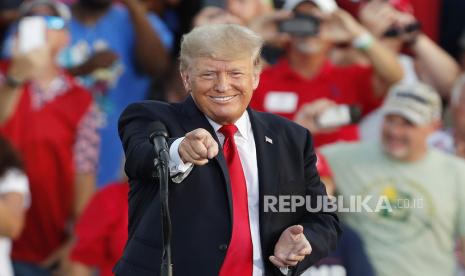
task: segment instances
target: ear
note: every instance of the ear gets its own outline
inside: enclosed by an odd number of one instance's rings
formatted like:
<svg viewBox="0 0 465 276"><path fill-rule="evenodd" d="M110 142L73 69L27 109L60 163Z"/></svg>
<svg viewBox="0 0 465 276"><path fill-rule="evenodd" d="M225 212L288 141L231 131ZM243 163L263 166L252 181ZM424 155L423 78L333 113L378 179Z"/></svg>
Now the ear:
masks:
<svg viewBox="0 0 465 276"><path fill-rule="evenodd" d="M190 92L191 90L190 80L190 76L188 70L184 70L180 72L183 84L184 87L187 92Z"/></svg>
<svg viewBox="0 0 465 276"><path fill-rule="evenodd" d="M259 85L260 77L260 72L254 72L254 77L253 82L254 80L253 87L254 90L257 89L258 85Z"/></svg>

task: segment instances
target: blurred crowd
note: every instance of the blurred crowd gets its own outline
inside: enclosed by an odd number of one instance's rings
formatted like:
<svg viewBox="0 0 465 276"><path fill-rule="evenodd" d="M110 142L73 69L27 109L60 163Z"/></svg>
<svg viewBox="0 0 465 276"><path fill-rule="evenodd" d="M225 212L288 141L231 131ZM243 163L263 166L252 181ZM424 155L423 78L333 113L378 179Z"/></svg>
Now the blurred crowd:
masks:
<svg viewBox="0 0 465 276"><path fill-rule="evenodd" d="M311 131L318 156L318 169L329 194L348 198L361 195L387 198L393 210L386 212L351 212L340 214L345 231L336 251L306 272L306 276L425 275L465 275L465 73L465 2L458 0L114 0L1 0L0 9L0 276L71 275L112 275L111 269L121 255L127 238L127 198L129 187L124 171L124 156L118 135L118 118L128 104L146 99L179 102L188 97L179 74L178 52L182 35L196 26L225 23L245 25L262 36L265 43L262 53L263 70L251 103L252 108L281 115Z"/></svg>

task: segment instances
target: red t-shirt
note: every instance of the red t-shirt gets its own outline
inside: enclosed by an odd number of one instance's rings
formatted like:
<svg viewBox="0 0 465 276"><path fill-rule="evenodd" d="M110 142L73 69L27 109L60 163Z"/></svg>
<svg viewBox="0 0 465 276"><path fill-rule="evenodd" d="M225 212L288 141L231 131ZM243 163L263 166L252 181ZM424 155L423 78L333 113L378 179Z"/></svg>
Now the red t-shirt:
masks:
<svg viewBox="0 0 465 276"><path fill-rule="evenodd" d="M320 176L321 177L333 178L333 174L329 165L325 157L318 151L316 151L317 160L316 165L316 167Z"/></svg>
<svg viewBox="0 0 465 276"><path fill-rule="evenodd" d="M372 82L373 74L371 67L365 67L357 65L345 66L336 66L327 61L322 68L318 75L310 79L305 78L293 70L286 59L282 59L275 65L265 69L260 76L260 83L252 98L251 107L257 110L269 112L277 114L293 120L297 112L302 105L319 99L326 98L340 104L358 105L362 110L362 114L366 114L381 105L382 99L377 99L375 95ZM350 141L359 140L358 127L355 125L350 125L341 128L334 132L326 134L313 134L315 146L320 146L340 140Z"/></svg>
<svg viewBox="0 0 465 276"><path fill-rule="evenodd" d="M25 226L19 238L14 241L12 255L13 260L37 263L41 262L62 245L67 238L66 234L67 224L72 216L72 210L74 195L75 170L74 161L74 146L79 123L88 110L92 102L91 94L76 84L70 76L64 76L69 87L64 92L38 109L33 108L30 85L24 85L16 108L12 115L0 128L0 132L16 149L20 154L25 166L25 170L30 182L31 205L27 212ZM0 74L4 75L8 68L8 63L0 63Z"/></svg>
<svg viewBox="0 0 465 276"><path fill-rule="evenodd" d="M77 239L76 243L71 253L72 260L93 267L97 267L100 271L100 276L111 276L113 267L121 256L128 236L128 199L129 185L126 183L113 183L100 190L92 199L84 211L76 226L75 231Z"/></svg>

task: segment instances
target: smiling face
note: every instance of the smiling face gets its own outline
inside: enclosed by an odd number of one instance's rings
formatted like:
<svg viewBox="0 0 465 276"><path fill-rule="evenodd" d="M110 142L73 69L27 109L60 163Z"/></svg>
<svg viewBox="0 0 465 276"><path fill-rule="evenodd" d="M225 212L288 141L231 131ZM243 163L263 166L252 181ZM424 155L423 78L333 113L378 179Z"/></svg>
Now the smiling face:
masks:
<svg viewBox="0 0 465 276"><path fill-rule="evenodd" d="M198 108L208 117L220 125L233 124L242 116L250 102L253 92L258 85L258 76L259 72L255 68L253 60L249 58L227 61L204 57L199 57L194 59L188 68L181 73L185 89L190 92Z"/></svg>
<svg viewBox="0 0 465 276"><path fill-rule="evenodd" d="M405 118L399 115L391 114L385 115L382 131L382 142L384 150L388 155L395 159L403 161L414 161L420 159L426 151L427 147L427 143L426 143L428 136L434 132L437 127L436 123L424 126L416 126Z"/></svg>

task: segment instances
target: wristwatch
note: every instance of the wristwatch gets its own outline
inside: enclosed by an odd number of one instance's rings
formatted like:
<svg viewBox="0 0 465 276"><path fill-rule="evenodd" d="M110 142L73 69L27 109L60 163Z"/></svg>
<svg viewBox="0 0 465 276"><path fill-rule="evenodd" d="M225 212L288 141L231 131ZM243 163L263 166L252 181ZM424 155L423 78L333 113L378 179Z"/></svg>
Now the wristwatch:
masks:
<svg viewBox="0 0 465 276"><path fill-rule="evenodd" d="M365 32L355 38L352 42L352 47L359 50L364 51L368 50L374 44L375 40L373 36L368 32Z"/></svg>

